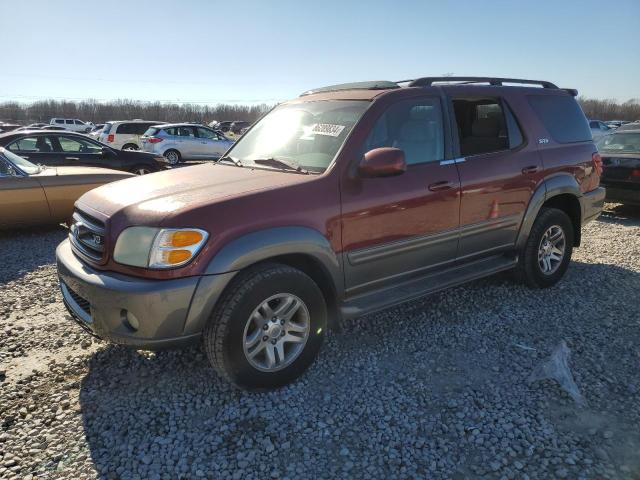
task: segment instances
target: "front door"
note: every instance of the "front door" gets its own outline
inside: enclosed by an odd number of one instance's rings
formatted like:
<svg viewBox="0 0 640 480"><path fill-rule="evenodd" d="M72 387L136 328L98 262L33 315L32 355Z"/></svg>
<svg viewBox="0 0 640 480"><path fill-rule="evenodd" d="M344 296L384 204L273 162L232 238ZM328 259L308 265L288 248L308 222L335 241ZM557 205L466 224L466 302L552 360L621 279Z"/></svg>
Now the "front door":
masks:
<svg viewBox="0 0 640 480"><path fill-rule="evenodd" d="M441 98L433 96L400 101L388 108L376 121L362 149L363 153L375 148L394 147L404 151L408 170L399 176L379 178L345 178L342 185L342 217L345 282L348 296L383 287L425 273L429 269L454 261L456 255L459 220L459 180L455 162L445 159L445 137Z"/></svg>
<svg viewBox="0 0 640 480"><path fill-rule="evenodd" d="M514 245L525 210L542 176L542 164L535 143L527 143L518 125L514 111L502 97L488 97L476 98L467 96L453 97L453 103L459 139L460 157L457 161L461 184L460 237L458 256L460 261L511 249Z"/></svg>
<svg viewBox="0 0 640 480"><path fill-rule="evenodd" d="M218 135L212 130L200 127L196 127L196 131L199 143L198 151L198 155L203 158L219 158L226 150L224 144L218 139Z"/></svg>
<svg viewBox="0 0 640 480"><path fill-rule="evenodd" d="M105 162L103 157L102 148L99 144L79 136L68 136L62 135L58 136L49 136L56 152L62 156L62 165L77 166L82 166L105 167Z"/></svg>
<svg viewBox="0 0 640 480"><path fill-rule="evenodd" d="M16 172L8 162L0 157L0 227L28 226L48 223L51 219L48 202L41 184L34 178Z"/></svg>

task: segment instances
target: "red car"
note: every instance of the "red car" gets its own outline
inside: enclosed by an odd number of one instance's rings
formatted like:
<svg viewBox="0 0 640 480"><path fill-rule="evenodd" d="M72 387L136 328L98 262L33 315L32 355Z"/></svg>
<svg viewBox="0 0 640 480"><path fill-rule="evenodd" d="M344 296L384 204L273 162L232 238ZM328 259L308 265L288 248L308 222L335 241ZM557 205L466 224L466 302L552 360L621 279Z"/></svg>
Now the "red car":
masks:
<svg viewBox="0 0 640 480"><path fill-rule="evenodd" d="M152 349L203 341L211 363L226 378L243 388L267 388L285 384L300 376L318 354L325 332L343 318L354 317L491 274L510 269L529 286L542 289L556 284L568 268L573 248L580 245L581 225L597 217L603 205L604 189L598 186L602 165L574 90L561 89L548 82L475 77L423 78L402 82L369 82L323 87L277 106L248 131L216 164L207 164L154 174L97 188L79 199L69 237L57 248L57 263L64 300L73 317L96 335L117 343Z"/></svg>

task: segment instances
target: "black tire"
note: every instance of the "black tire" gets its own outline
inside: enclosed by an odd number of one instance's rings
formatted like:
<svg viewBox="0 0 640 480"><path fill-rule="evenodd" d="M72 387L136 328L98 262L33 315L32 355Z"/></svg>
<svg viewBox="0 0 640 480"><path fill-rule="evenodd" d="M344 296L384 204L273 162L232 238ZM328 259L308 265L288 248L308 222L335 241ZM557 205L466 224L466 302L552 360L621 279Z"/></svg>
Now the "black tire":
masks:
<svg viewBox="0 0 640 480"><path fill-rule="evenodd" d="M138 145L134 144L125 144L122 148L122 150L129 150L138 151L139 149Z"/></svg>
<svg viewBox="0 0 640 480"><path fill-rule="evenodd" d="M248 269L236 276L219 301L203 333L204 346L209 360L214 369L226 380L243 389L256 390L280 387L290 383L300 377L314 361L322 345L327 323L327 308L322 292L314 281L302 271L285 265L274 263L264 263ZM307 339L301 351L290 364L279 370L269 372L260 370L251 364L244 353L245 327L254 310L267 299L281 293L293 294L304 303L309 314L310 327Z"/></svg>
<svg viewBox="0 0 640 480"><path fill-rule="evenodd" d="M169 164L170 165L174 166L182 162L182 158L180 152L174 149L170 149L163 153L163 155Z"/></svg>
<svg viewBox="0 0 640 480"><path fill-rule="evenodd" d="M532 288L547 288L556 284L564 275L569 265L572 253L574 237L574 230L571 220L564 211L553 208L542 208L533 225L526 243L519 256L519 261L515 271L517 279ZM549 273L544 273L538 258L538 253L545 233L554 226L560 227L564 234L564 255L555 270Z"/></svg>
<svg viewBox="0 0 640 480"><path fill-rule="evenodd" d="M155 172L157 171L157 169L151 166L147 165L137 165L129 169L129 172L138 175L143 175Z"/></svg>

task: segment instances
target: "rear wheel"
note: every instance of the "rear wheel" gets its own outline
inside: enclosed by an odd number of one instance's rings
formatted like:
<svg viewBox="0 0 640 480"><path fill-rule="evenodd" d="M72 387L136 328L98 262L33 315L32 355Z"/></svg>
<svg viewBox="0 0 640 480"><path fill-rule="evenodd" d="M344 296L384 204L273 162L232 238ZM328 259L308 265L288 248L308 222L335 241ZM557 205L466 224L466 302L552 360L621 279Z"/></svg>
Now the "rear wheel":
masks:
<svg viewBox="0 0 640 480"><path fill-rule="evenodd" d="M227 380L242 388L251 389L262 389L283 386L295 380L309 367L317 355L323 341L327 314L324 298L317 284L303 272L285 265L270 263L260 265L238 274L220 301L204 331L204 343L209 360L218 373Z"/></svg>
<svg viewBox="0 0 640 480"><path fill-rule="evenodd" d="M553 208L543 208L536 219L520 256L516 272L518 278L532 288L546 288L555 284L562 278L568 267L571 259L574 236L572 222L564 211Z"/></svg>
<svg viewBox="0 0 640 480"><path fill-rule="evenodd" d="M179 152L176 150L170 149L172 150L165 151L164 156L169 164L173 166L178 164L181 160L181 156Z"/></svg>
<svg viewBox="0 0 640 480"><path fill-rule="evenodd" d="M134 144L125 144L122 148L122 150L132 150L136 151L140 149L139 148L138 145Z"/></svg>

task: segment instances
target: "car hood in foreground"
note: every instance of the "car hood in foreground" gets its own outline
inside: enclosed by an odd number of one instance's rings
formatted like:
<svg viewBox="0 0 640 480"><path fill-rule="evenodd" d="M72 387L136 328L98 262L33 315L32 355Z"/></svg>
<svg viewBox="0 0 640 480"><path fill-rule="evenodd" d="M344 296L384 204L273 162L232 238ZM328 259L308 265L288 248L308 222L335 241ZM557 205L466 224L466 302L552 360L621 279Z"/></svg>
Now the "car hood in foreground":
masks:
<svg viewBox="0 0 640 480"><path fill-rule="evenodd" d="M239 167L210 163L194 166L186 167L155 173L100 187L87 193L80 198L78 203L102 214L106 217L113 217L116 213L126 210L129 217L137 219L138 224L142 219L145 224L156 224L168 215L175 215L181 212L229 199L242 197L263 190L272 190L277 188L313 180L314 175L305 175L274 170Z"/></svg>

